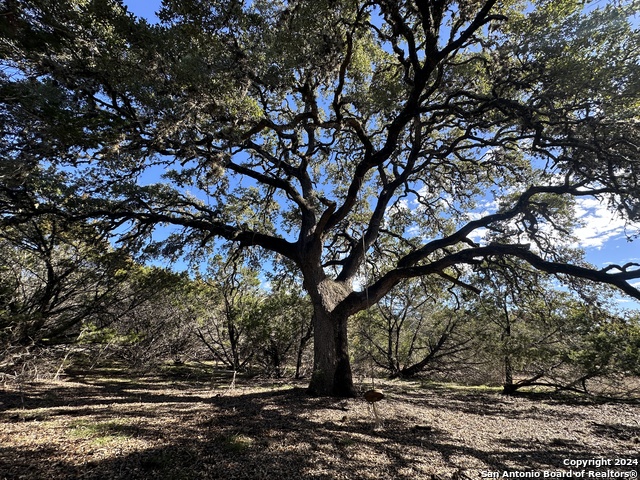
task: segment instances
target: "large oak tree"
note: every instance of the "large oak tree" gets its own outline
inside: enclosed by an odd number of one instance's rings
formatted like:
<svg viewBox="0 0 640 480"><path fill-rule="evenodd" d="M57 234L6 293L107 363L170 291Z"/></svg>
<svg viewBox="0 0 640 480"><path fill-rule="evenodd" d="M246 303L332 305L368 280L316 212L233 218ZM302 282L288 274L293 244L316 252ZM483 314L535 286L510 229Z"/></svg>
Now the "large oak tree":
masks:
<svg viewBox="0 0 640 480"><path fill-rule="evenodd" d="M117 0L5 0L0 4L2 73L0 88L2 128L0 213L5 224L17 224L39 214L59 214L68 220L91 220L142 247L158 225L170 225L177 229L163 245L165 254L184 247L205 249L222 241L271 253L274 259L285 259L300 271L314 308L315 362L311 390L321 394L354 395L347 339L348 317L376 302L403 279L434 274L461 288L470 267L502 257L515 257L542 271L607 283L638 299L640 292L628 282L640 276L638 265L590 267L567 254L576 201L595 196L632 221L640 218L639 49L635 0L593 3L575 0L278 0L164 0L157 25L135 17ZM365 269L371 257L385 260Z"/></svg>

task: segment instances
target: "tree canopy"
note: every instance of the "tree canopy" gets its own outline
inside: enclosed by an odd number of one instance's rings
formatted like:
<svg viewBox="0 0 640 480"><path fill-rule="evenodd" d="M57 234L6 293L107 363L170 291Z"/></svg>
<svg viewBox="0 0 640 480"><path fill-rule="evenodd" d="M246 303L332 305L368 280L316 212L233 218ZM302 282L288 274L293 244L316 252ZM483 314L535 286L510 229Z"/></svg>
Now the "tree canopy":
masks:
<svg viewBox="0 0 640 480"><path fill-rule="evenodd" d="M68 221L88 221L139 248L153 248L153 230L167 224L177 228L155 251L165 254L220 245L218 240L244 248L256 247L298 268L314 307L315 365L311 388L318 393L353 394L347 338L347 318L375 303L404 279L436 274L456 288L477 289L464 280L470 269L510 256L523 261L535 270L610 284L640 300L640 291L629 282L640 277L639 264L592 267L583 261L570 232L578 223L573 210L581 198L596 197L629 219L629 237L635 237L640 216L639 110L640 104L640 36L637 25L638 0L612 2L489 0L301 0L297 1L163 0L157 25L132 15L119 0L6 0L1 7L0 116L3 138L0 148L0 218L3 225L18 225L40 215L57 215Z"/></svg>

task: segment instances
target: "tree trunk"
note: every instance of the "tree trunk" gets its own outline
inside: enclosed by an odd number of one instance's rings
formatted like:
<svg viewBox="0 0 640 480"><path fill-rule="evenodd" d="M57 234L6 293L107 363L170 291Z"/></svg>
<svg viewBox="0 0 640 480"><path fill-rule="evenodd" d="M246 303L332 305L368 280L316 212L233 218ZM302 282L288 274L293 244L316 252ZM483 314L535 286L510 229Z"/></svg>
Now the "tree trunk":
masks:
<svg viewBox="0 0 640 480"><path fill-rule="evenodd" d="M301 369L302 369L303 357L305 349L308 343L311 339L313 335L313 323L309 323L306 328L306 330L302 329L300 340L298 344L297 356L295 376L296 379L300 379L302 374Z"/></svg>
<svg viewBox="0 0 640 480"><path fill-rule="evenodd" d="M508 353L504 358L505 377L503 387L503 392L506 394L510 394L515 392L518 388L514 385L513 378L513 369L510 355Z"/></svg>
<svg viewBox="0 0 640 480"><path fill-rule="evenodd" d="M340 318L327 312L321 307L316 307L314 313L314 367L309 389L312 394L319 395L327 395L343 397L354 397L356 392L353 383L348 347L347 318Z"/></svg>
<svg viewBox="0 0 640 480"><path fill-rule="evenodd" d="M504 363L504 375L503 394L514 394L518 388L513 382L513 368L511 356L511 320L508 308L506 302L503 305L506 323L502 337L503 346L505 350Z"/></svg>

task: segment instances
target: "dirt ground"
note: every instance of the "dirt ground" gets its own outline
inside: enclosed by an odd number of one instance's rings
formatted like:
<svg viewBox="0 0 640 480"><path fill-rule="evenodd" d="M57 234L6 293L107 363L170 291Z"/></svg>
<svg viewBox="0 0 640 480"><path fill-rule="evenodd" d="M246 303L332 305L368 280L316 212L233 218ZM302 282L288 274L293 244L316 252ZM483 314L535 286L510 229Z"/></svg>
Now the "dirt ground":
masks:
<svg viewBox="0 0 640 480"><path fill-rule="evenodd" d="M403 382L386 382L380 385L386 396L377 406L384 423L376 428L370 406L361 398L346 400L308 397L302 384L263 382L241 380L231 389L229 377L205 381L148 376L134 379L118 371L69 375L62 380L4 384L0 389L0 479L258 479L445 479L526 477L545 478L636 478L640 453L640 404L597 401L505 396L493 391Z"/></svg>

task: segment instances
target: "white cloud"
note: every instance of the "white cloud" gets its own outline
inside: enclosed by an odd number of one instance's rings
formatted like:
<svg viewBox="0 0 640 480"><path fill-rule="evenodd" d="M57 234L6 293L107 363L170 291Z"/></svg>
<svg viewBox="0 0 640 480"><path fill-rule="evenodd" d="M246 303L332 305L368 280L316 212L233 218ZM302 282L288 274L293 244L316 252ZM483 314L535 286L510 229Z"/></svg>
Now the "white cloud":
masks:
<svg viewBox="0 0 640 480"><path fill-rule="evenodd" d="M272 292L273 288L272 282L263 275L259 275L260 284L260 288L264 291L268 292Z"/></svg>
<svg viewBox="0 0 640 480"><path fill-rule="evenodd" d="M608 240L625 237L625 220L618 212L612 211L608 208L607 203L594 198L578 198L576 205L576 216L580 226L574 229L572 233L576 240L574 247L601 249ZM480 218L495 211L497 205L497 201L488 201L479 205L482 210L477 210L469 214L470 219ZM555 230L550 224L542 223L538 227L551 238L555 237L556 243L560 244L566 242L566 237ZM468 237L477 242L483 242L488 232L484 227L473 232Z"/></svg>
<svg viewBox="0 0 640 480"><path fill-rule="evenodd" d="M485 241L486 237L489 232L489 230L483 227L475 230L468 235L468 238L473 241L477 243L482 243Z"/></svg>
<svg viewBox="0 0 640 480"><path fill-rule="evenodd" d="M574 230L573 234L577 237L577 242L580 247L587 248L595 248L600 249L610 239L623 237L625 229L625 221L618 212L613 212L607 207L606 203L593 198L584 198L578 200L576 207L576 212L578 219L583 225Z"/></svg>

